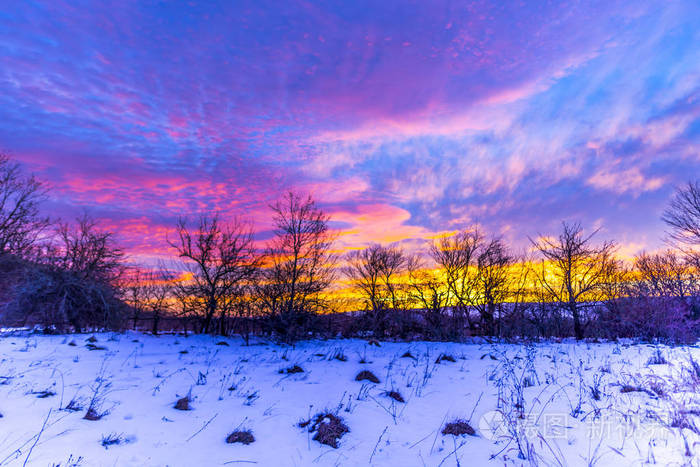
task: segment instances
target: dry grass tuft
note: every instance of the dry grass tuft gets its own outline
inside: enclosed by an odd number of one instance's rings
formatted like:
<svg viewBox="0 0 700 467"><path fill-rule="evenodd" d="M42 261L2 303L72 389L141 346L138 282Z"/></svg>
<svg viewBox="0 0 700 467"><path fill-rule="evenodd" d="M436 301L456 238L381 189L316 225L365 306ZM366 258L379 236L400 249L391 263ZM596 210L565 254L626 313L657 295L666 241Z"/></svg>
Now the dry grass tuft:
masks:
<svg viewBox="0 0 700 467"><path fill-rule="evenodd" d="M389 397L394 400L401 403L405 403L405 401L403 397L398 391L392 390L393 391L388 391L384 394L388 397Z"/></svg>
<svg viewBox="0 0 700 467"><path fill-rule="evenodd" d="M315 432L313 440L317 441L322 444L338 449L338 441L350 430L341 418L331 413L319 413L314 418L299 423L300 428L304 428L308 427L308 432Z"/></svg>
<svg viewBox="0 0 700 467"><path fill-rule="evenodd" d="M89 407L84 416L83 419L91 421L97 421L102 419L106 414L106 412L101 413L97 411L97 409L93 407Z"/></svg>
<svg viewBox="0 0 700 467"><path fill-rule="evenodd" d="M456 359L452 356L448 354L442 354L436 359L435 363L438 364L444 361L453 362L453 363L456 362Z"/></svg>
<svg viewBox="0 0 700 467"><path fill-rule="evenodd" d="M377 376L372 373L371 371L367 370L363 370L356 376L355 380L357 381L361 381L366 380L376 384L378 384L380 381Z"/></svg>
<svg viewBox="0 0 700 467"><path fill-rule="evenodd" d="M104 435L102 436L101 445L107 449L111 446L118 445L122 444L126 442L126 440L122 434L110 433L112 434Z"/></svg>
<svg viewBox="0 0 700 467"><path fill-rule="evenodd" d="M227 444L239 443L247 445L251 444L256 441L251 430L235 430L227 436L226 441Z"/></svg>
<svg viewBox="0 0 700 467"><path fill-rule="evenodd" d="M183 411L187 411L192 410L191 406L190 405L191 400L189 395L188 395L177 400L177 401L174 406L175 409Z"/></svg>
<svg viewBox="0 0 700 467"><path fill-rule="evenodd" d="M442 431L442 435L452 435L456 436L467 435L474 436L476 433L474 429L469 425L469 423L463 420L455 420L455 421L447 423L444 427Z"/></svg>
<svg viewBox="0 0 700 467"><path fill-rule="evenodd" d="M102 350L107 350L107 348L103 346L99 346L92 343L88 343L87 345L86 343L86 348L91 351Z"/></svg>
<svg viewBox="0 0 700 467"><path fill-rule="evenodd" d="M303 373L304 369L298 365L294 365L285 369L280 369L279 372L281 374L292 374Z"/></svg>

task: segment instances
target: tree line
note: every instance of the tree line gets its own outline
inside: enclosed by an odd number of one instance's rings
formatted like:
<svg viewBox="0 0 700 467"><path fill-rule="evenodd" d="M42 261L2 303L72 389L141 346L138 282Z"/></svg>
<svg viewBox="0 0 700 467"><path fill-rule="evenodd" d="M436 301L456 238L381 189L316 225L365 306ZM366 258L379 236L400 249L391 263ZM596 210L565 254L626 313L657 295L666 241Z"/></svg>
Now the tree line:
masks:
<svg viewBox="0 0 700 467"><path fill-rule="evenodd" d="M71 222L54 221L42 215L41 205L47 198L47 187L33 176L24 176L18 165L2 155L0 165L0 317L5 325L36 325L48 330L120 329L128 326L157 333L166 330L248 336L262 333L287 342L314 336L370 336L381 338L456 340L469 335L504 337L635 337L681 341L697 340L700 323L700 180L679 188L663 216L673 247L661 253L639 253L630 264L619 259L614 241L598 241L598 230L587 233L579 223L563 223L558 235L529 238L530 250L518 254L499 236L491 236L474 227L427 242L423 251L410 252L400 245L371 245L342 255L334 249L337 234L329 226L330 218L311 198L290 191L270 207L275 231L267 242L255 242L253 224L237 218L226 220L218 213L178 219L172 235L165 239L174 255L172 261L151 269L131 264L111 233L86 214Z"/></svg>

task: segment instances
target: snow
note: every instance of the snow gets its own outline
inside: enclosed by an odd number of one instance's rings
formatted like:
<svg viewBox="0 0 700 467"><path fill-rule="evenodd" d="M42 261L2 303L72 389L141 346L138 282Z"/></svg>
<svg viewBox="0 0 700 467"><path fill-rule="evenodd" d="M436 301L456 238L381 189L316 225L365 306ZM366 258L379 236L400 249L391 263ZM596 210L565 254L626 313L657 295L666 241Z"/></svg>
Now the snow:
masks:
<svg viewBox="0 0 700 467"><path fill-rule="evenodd" d="M90 335L45 336L26 334L0 337L0 465L121 466L261 465L265 466L340 465L448 466L453 465L700 465L700 439L694 426L699 409L700 374L693 371L691 357L700 361L697 347L658 347L642 344L551 342L528 345L475 343L382 343L379 348L361 340L308 341L289 347L258 340L246 348L240 339L203 336L155 336L132 333L95 335L96 342L86 342ZM339 440L337 449L318 443L308 429L298 425L320 413L336 413L351 430ZM445 423L466 420L476 431L475 435L442 435ZM255 442L226 444L227 436L235 430L251 430ZM83 419L95 392L100 420ZM379 378L379 384L354 379L361 370L369 370ZM175 410L176 400L190 395L190 410ZM668 363L649 364L658 351ZM404 404L386 395L391 389L401 394ZM71 400L77 401L80 411L65 410ZM297 364L304 372L284 372ZM601 389L597 401L592 387Z"/></svg>

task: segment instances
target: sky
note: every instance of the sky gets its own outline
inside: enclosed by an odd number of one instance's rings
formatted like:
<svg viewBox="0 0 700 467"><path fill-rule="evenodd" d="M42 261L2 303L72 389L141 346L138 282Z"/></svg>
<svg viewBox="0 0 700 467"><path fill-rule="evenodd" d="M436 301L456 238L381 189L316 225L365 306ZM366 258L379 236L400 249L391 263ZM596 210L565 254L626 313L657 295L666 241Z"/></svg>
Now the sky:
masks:
<svg viewBox="0 0 700 467"><path fill-rule="evenodd" d="M115 231L134 259L147 262L169 254L165 238L179 216L218 211L254 221L260 240L270 235L270 204L288 189L311 194L332 218L343 248L359 247L372 242L400 242L413 248L434 236L475 225L524 249L528 236L557 233L562 220L577 221L603 239L617 239L623 254L662 248L664 231L660 216L678 184L700 177L700 4L697 0L601 1L278 1L0 1L0 150L46 181L52 190L46 209L52 215L71 219L85 210Z"/></svg>

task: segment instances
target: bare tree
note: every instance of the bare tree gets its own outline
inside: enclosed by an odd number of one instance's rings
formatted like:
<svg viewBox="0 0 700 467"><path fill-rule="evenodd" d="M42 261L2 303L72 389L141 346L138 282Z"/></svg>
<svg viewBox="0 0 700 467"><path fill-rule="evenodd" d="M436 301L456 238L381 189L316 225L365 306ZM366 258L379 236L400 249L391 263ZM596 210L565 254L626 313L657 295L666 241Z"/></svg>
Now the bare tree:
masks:
<svg viewBox="0 0 700 467"><path fill-rule="evenodd" d="M530 334L536 303L533 291L532 259L528 253L511 256L511 263L508 269L507 288L508 306L503 309L502 318L498 323L498 335L505 333L510 336L516 334L523 336Z"/></svg>
<svg viewBox="0 0 700 467"><path fill-rule="evenodd" d="M585 236L579 223L571 224L564 222L562 232L556 240L541 236L537 241L530 239L543 258L542 268L538 268L537 281L550 299L569 311L573 319L575 336L579 340L583 338L583 326L581 316L582 309L596 299L595 293L600 289L614 263L613 255L616 245L612 242L605 242L598 246L593 246L590 241L597 231Z"/></svg>
<svg viewBox="0 0 700 467"><path fill-rule="evenodd" d="M428 334L435 339L446 339L456 337L458 330L449 327L446 317L446 313L449 302L449 292L442 277L441 271L429 266L421 257L415 256L408 263L408 279L411 301L421 307L424 311L423 315Z"/></svg>
<svg viewBox="0 0 700 467"><path fill-rule="evenodd" d="M495 320L496 312L513 293L510 282L510 268L513 264L514 259L502 239L494 238L484 245L477 257L476 272L473 283L475 292L472 296L472 305L480 313L483 331L486 335L496 335Z"/></svg>
<svg viewBox="0 0 700 467"><path fill-rule="evenodd" d="M271 206L274 214L275 236L269 244L264 257L263 277L257 290L257 295L270 319L273 330L286 341L294 341L308 328L309 322L315 313L328 309L328 303L323 294L330 286L334 278L336 257L330 251L335 236L329 229L329 216L319 209L310 196L305 198L290 191L279 201Z"/></svg>
<svg viewBox="0 0 700 467"><path fill-rule="evenodd" d="M171 311L171 300L173 297L173 293L174 284L172 274L162 268L160 270L150 271L144 276L146 301L144 305L146 312L150 314L152 322L151 331L156 336L159 331L159 325L162 318Z"/></svg>
<svg viewBox="0 0 700 467"><path fill-rule="evenodd" d="M670 250L660 253L652 254L642 253L635 257L634 264L638 277L635 283L636 295L647 297L658 297L673 298L683 300L694 296L700 293L698 289L698 272L694 264L686 259L679 256L676 252Z"/></svg>
<svg viewBox="0 0 700 467"><path fill-rule="evenodd" d="M59 222L57 230L59 243L53 255L53 262L62 269L73 273L87 279L97 280L115 284L125 271L124 264L125 255L123 250L118 246L114 237L114 233L100 229L97 221L87 214L83 214L74 225L67 223Z"/></svg>
<svg viewBox="0 0 700 467"><path fill-rule="evenodd" d="M443 274L449 296L448 300L455 315L466 318L469 327L473 330L474 326L470 314L470 307L474 300L474 272L478 254L483 242L483 237L477 229L461 231L453 236L442 238L431 245L430 252L431 256L441 269Z"/></svg>
<svg viewBox="0 0 700 467"><path fill-rule="evenodd" d="M260 263L254 248L252 230L243 223L235 219L230 225L222 223L217 213L211 216L201 215L197 226L192 228L184 217L179 219L176 227L177 237L168 243L176 250L178 256L182 261L182 268L189 276L177 285L177 294L185 311L195 316L200 322L199 331L205 333L214 331L214 320L218 315L219 325L216 331L223 335L227 332L227 319L236 302L242 298L245 288L254 277Z"/></svg>
<svg viewBox="0 0 700 467"><path fill-rule="evenodd" d="M700 180L694 182L690 182L684 187L678 189L668 208L664 212L662 219L669 227L672 230L668 233L672 239L690 246L696 246L700 245Z"/></svg>
<svg viewBox="0 0 700 467"><path fill-rule="evenodd" d="M369 316L370 325L375 334L380 336L385 333L387 325L387 313L391 310L397 311L404 308L405 296L403 289L405 284L401 282L401 275L406 273L410 259L403 250L398 247L387 247L376 244L362 250L351 251L347 257L347 263L342 270L362 297L365 304L365 309Z"/></svg>
<svg viewBox="0 0 700 467"><path fill-rule="evenodd" d="M0 254L8 253L20 256L25 256L31 253L37 239L50 225L49 219L40 214L40 203L45 200L46 190L45 185L33 176L23 176L19 165L13 162L6 156L0 154Z"/></svg>
<svg viewBox="0 0 700 467"><path fill-rule="evenodd" d="M61 327L69 323L78 333L87 326L99 328L119 328L123 323L127 307L121 299L122 291L120 287L122 274L125 269L123 264L124 254L117 245L111 232L101 230L93 219L85 215L74 224L60 223L53 243L42 263L35 263L27 269L27 277L14 292L15 313L30 320L38 318L43 324Z"/></svg>
<svg viewBox="0 0 700 467"><path fill-rule="evenodd" d="M124 301L130 307L131 311L132 329L136 331L138 323L146 309L147 299L147 288L145 278L145 274L140 267L130 268L125 277L122 287L124 294Z"/></svg>
<svg viewBox="0 0 700 467"><path fill-rule="evenodd" d="M170 311L170 300L173 296L174 281L172 275L164 268L157 270L149 270L142 268L134 268L125 280L124 291L124 300L131 307L133 326L133 330L137 329L137 324L139 320L151 319L151 330L152 334L158 334L160 322L164 315Z"/></svg>

